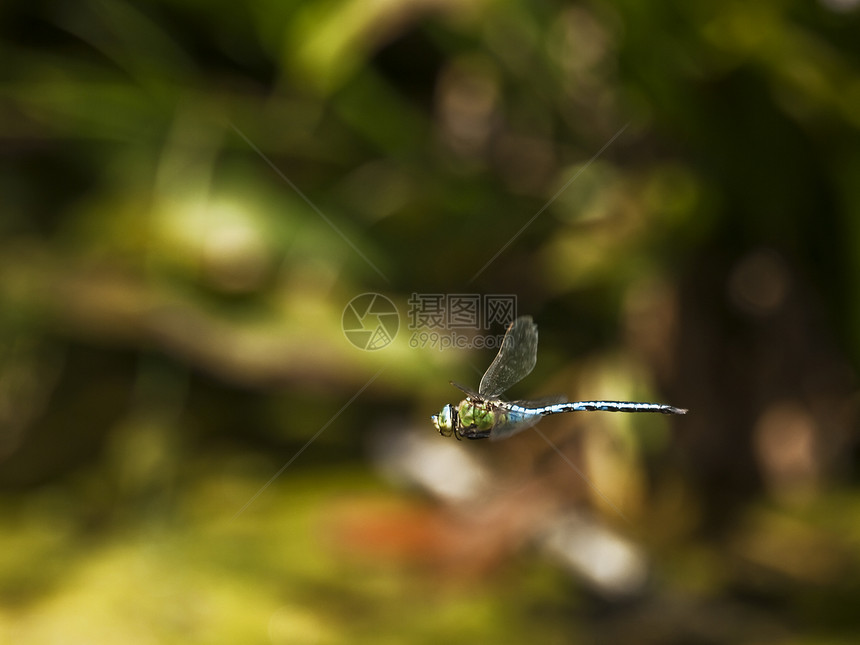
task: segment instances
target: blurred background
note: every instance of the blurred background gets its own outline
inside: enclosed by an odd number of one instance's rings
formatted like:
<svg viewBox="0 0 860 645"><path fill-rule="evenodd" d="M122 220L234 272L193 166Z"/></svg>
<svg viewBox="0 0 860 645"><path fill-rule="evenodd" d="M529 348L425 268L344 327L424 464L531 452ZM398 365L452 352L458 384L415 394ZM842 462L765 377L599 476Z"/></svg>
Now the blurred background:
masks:
<svg viewBox="0 0 860 645"><path fill-rule="evenodd" d="M856 470L860 317L860 12L856 0L726 2L359 0L230 3L37 0L2 4L0 138L0 641L14 643L856 643L860 594L860 484ZM537 368L511 395L656 401L691 409L687 416L587 414L552 417L532 431L495 444L439 437L428 417L461 397L448 380L476 386L494 351L441 349L416 337L409 314L412 294L511 294L542 330ZM397 336L366 352L343 333L346 305L365 292L385 295L398 313ZM364 310L358 326L375 329L376 312Z"/></svg>

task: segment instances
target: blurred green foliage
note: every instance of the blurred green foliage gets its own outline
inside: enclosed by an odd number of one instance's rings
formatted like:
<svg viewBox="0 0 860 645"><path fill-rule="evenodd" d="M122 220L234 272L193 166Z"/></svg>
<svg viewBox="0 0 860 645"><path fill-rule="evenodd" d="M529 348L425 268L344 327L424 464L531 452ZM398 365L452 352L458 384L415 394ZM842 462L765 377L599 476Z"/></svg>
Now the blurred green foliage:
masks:
<svg viewBox="0 0 860 645"><path fill-rule="evenodd" d="M0 7L0 195L0 639L12 642L440 642L854 642L857 568L856 376L860 352L860 12L854 0L730 2L328 1L222 3L87 0L78 4L9 2ZM528 388L583 397L655 399L692 409L684 420L622 419L589 421L600 431L563 451L580 452L591 479L634 520L627 526L570 471L560 481L648 551L654 580L635 604L597 599L532 552L515 550L507 562L460 576L410 553L353 561L324 527L356 493L444 514L444 506L382 483L368 458L368 442L386 428L430 427L428 416L454 395L449 378L472 384L492 356L409 346L408 303L411 294L517 294L519 312L533 314L541 329L540 361ZM345 339L340 320L347 302L366 291L386 294L402 314L399 336L384 350L362 353ZM561 467L524 438L515 449L535 472ZM410 539L436 553L420 518L397 510ZM260 487L286 463L291 467L263 492Z"/></svg>

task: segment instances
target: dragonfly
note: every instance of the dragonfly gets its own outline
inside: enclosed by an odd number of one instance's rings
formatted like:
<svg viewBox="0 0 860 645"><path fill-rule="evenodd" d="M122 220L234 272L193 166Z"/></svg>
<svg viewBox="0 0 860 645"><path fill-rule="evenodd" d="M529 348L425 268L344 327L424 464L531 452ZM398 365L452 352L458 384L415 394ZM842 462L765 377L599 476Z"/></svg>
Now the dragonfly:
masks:
<svg viewBox="0 0 860 645"><path fill-rule="evenodd" d="M477 392L456 383L450 382L466 394L466 398L457 405L446 404L440 413L430 418L441 436L472 439L504 439L535 425L543 417L567 412L594 411L641 413L686 414L688 410L663 404L622 401L567 401L565 397L551 397L536 401L506 401L501 398L505 391L526 377L533 369L536 363L538 339L537 326L530 316L521 316L512 322L505 333L499 352L482 377Z"/></svg>

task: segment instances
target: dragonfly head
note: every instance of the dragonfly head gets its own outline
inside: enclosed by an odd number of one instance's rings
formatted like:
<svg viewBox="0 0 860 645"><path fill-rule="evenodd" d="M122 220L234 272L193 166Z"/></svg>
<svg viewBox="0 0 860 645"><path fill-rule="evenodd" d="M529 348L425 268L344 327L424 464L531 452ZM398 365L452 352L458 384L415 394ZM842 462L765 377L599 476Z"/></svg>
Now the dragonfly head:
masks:
<svg viewBox="0 0 860 645"><path fill-rule="evenodd" d="M434 425L441 435L447 437L453 435L456 422L456 411L450 404L446 404L443 408L439 415L433 415L431 419Z"/></svg>

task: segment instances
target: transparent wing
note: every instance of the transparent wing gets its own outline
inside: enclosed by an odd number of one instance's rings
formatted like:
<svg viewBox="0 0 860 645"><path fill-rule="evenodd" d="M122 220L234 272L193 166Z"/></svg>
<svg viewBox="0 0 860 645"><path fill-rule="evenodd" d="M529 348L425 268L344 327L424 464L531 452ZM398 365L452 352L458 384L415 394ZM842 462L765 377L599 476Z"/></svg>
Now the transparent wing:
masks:
<svg viewBox="0 0 860 645"><path fill-rule="evenodd" d="M532 414L524 413L520 414L510 413L508 422L503 424L499 424L492 429L490 436L491 441L495 441L509 437L535 425L542 417L540 414ZM523 408L539 409L548 406L568 402L567 396L561 395L553 395L534 400L519 400L511 402L512 405L516 405ZM507 404L501 403L497 407L502 408Z"/></svg>
<svg viewBox="0 0 860 645"><path fill-rule="evenodd" d="M528 408L539 408L564 403L568 403L569 399L564 395L553 395L544 397L533 400L519 400L510 402L521 407Z"/></svg>
<svg viewBox="0 0 860 645"><path fill-rule="evenodd" d="M463 392L470 398L474 400L484 400L482 396L470 388L468 388L450 380L450 384L459 389Z"/></svg>
<svg viewBox="0 0 860 645"><path fill-rule="evenodd" d="M537 325L533 322L531 316L523 316L516 319L509 327L504 338L499 352L481 379L478 393L487 398L495 398L529 374L535 366L536 360L538 337Z"/></svg>
<svg viewBox="0 0 860 645"><path fill-rule="evenodd" d="M509 412L507 422L498 424L493 427L489 437L491 441L496 441L507 438L535 425L542 417L538 414L519 413Z"/></svg>

